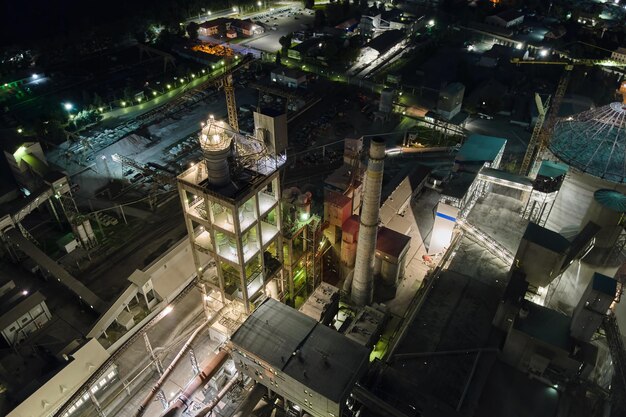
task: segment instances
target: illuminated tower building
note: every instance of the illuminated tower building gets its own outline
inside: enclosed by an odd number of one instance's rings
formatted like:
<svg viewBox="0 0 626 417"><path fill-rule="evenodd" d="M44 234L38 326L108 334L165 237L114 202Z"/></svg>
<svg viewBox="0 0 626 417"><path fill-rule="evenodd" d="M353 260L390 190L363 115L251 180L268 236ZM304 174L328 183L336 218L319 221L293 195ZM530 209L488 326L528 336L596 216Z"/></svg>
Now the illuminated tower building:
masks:
<svg viewBox="0 0 626 417"><path fill-rule="evenodd" d="M286 159L284 150L251 136L245 136L235 131L225 123L210 117L199 136L203 159L178 176L178 188L195 263L202 281L221 294L223 299L241 299L248 313L254 309L254 303L265 298L263 294L279 299L285 290L283 279L283 256L281 236L280 189L279 169ZM206 270L199 253L211 254L216 264L216 274Z"/></svg>

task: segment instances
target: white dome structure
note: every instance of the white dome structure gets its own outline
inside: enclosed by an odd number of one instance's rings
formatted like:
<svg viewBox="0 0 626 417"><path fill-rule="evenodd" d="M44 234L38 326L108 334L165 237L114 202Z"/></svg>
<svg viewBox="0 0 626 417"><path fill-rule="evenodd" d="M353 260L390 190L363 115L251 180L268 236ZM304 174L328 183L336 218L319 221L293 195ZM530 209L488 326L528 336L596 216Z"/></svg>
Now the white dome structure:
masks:
<svg viewBox="0 0 626 417"><path fill-rule="evenodd" d="M619 102L614 103L584 112L557 122L549 148L555 157L569 166L569 171L546 224L548 228L558 232L566 232L582 228L585 217L594 200L594 193L600 189L615 190L626 195L626 105Z"/></svg>

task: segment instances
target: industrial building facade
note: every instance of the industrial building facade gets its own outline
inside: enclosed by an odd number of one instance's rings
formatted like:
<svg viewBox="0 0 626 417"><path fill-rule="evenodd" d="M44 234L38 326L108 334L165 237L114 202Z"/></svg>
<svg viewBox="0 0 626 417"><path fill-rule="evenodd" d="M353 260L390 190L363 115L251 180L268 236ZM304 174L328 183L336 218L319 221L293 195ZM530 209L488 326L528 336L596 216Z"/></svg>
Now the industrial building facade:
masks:
<svg viewBox="0 0 626 417"><path fill-rule="evenodd" d="M260 305L234 334L231 339L232 355L239 372L265 387L270 391L281 396L313 417L337 417L341 416L350 393L355 383L367 368L369 353L369 349L330 328L295 310L270 298Z"/></svg>

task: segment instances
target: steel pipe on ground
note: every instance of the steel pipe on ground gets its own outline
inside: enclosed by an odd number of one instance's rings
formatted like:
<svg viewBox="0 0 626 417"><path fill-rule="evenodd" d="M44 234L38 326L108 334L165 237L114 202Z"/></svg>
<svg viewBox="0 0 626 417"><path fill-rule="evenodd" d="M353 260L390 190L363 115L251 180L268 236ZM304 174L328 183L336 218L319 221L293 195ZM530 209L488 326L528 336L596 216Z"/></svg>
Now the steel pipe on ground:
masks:
<svg viewBox="0 0 626 417"><path fill-rule="evenodd" d="M162 415L164 417L177 417L181 415L184 410L184 407L189 405L190 399L193 395L203 384L211 379L219 370L229 357L229 352L226 350L222 350L212 358L203 363L202 371L194 378L176 398Z"/></svg>

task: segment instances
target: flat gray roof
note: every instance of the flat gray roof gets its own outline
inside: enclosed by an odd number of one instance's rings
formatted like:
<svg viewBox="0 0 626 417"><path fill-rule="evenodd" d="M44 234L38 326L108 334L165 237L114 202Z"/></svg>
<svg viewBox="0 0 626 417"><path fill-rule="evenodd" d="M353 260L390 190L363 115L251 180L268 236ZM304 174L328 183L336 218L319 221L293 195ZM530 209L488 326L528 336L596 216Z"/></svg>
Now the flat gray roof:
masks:
<svg viewBox="0 0 626 417"><path fill-rule="evenodd" d="M571 318L554 310L529 302L526 302L523 307L528 311L527 317L523 319L519 317L515 319L514 328L534 338L562 349L566 351L570 351L573 344L570 335L570 326Z"/></svg>
<svg viewBox="0 0 626 417"><path fill-rule="evenodd" d="M369 349L349 339L343 335L296 310L270 298L261 304L233 335L231 341L234 345L254 355L285 373L294 379L322 395L328 399L337 403L347 394L355 380L369 360Z"/></svg>
<svg viewBox="0 0 626 417"><path fill-rule="evenodd" d="M254 354L278 369L283 369L287 362L316 325L317 321L273 299L269 299L257 308L231 337L231 342L249 352Z"/></svg>
<svg viewBox="0 0 626 417"><path fill-rule="evenodd" d="M551 250L557 253L564 253L570 245L570 242L564 237L558 233L538 225L534 223L530 222L527 227L525 232L523 238L529 241Z"/></svg>

